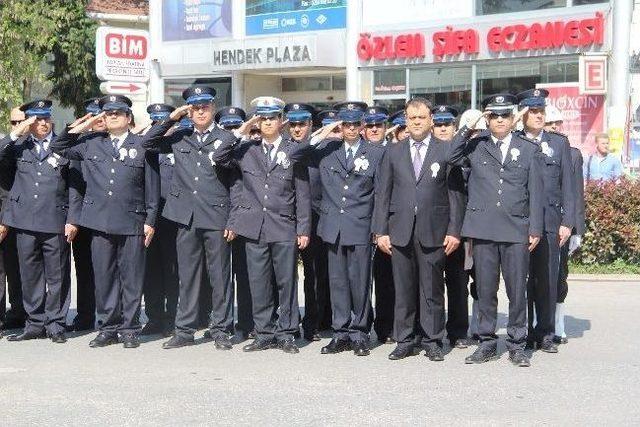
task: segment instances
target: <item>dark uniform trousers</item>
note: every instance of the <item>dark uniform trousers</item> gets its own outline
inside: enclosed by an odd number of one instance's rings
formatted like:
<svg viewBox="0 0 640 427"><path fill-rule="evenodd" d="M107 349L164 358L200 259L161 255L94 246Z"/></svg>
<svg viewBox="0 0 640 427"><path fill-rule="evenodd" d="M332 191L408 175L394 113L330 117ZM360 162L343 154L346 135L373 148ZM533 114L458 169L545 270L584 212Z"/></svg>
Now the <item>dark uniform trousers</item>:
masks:
<svg viewBox="0 0 640 427"><path fill-rule="evenodd" d="M370 330L371 302L371 254L372 248L371 244L359 245L340 245L339 239L336 244L328 244L328 253L329 277L333 318L332 323L335 339L345 339L349 338L353 341L366 341Z"/></svg>
<svg viewBox="0 0 640 427"><path fill-rule="evenodd" d="M175 321L178 298L178 272L176 243L177 227L175 223L164 218L159 218L153 240L147 250L146 261L147 265L146 269L144 289L145 311L150 323L160 325L166 329L173 329Z"/></svg>
<svg viewBox="0 0 640 427"><path fill-rule="evenodd" d="M211 296L212 308L210 322L211 337L215 338L221 335L230 335L233 331L233 289L231 285L230 244L224 239L222 230L208 230L179 225L176 239L180 280L179 299L179 308L176 320L176 333L192 336L198 328L200 297L205 269L210 281L213 285Z"/></svg>
<svg viewBox="0 0 640 427"><path fill-rule="evenodd" d="M0 250L2 253L0 257L0 262L2 265L0 272L0 323L13 320L24 321L26 314L24 308L22 294L22 286L21 282L15 230L10 228L5 238L0 244ZM5 293L5 288L7 292L10 308L5 314L7 297Z"/></svg>
<svg viewBox="0 0 640 427"><path fill-rule="evenodd" d="M17 238L18 255L22 261L21 275L22 283L29 286L23 286L23 302L27 317L25 330L40 332L45 330L50 334L64 332L66 327L66 317L70 302L70 255L69 246L64 235L57 233L47 233L22 230L16 230Z"/></svg>
<svg viewBox="0 0 640 427"><path fill-rule="evenodd" d="M380 250L376 249L374 254L373 263L373 272L375 296L375 318L373 327L379 340L383 341L392 335L393 331L394 315L395 295L392 265L392 258Z"/></svg>
<svg viewBox="0 0 640 427"><path fill-rule="evenodd" d="M305 306L304 317L302 321L302 327L306 334L311 334L319 330L327 329L330 325L332 316L327 259L328 259L328 253L327 248L322 240L316 233L319 218L317 213L312 210L312 232L310 238L309 244L304 250L300 251L303 265L304 277L304 284Z"/></svg>
<svg viewBox="0 0 640 427"><path fill-rule="evenodd" d="M528 311L528 329L529 339L540 341L545 338L552 339L554 335L555 325L555 305L557 301L557 287L560 265L560 256L559 237L557 233L545 232L530 257L530 273L527 283ZM536 324L534 326L534 308Z"/></svg>
<svg viewBox="0 0 640 427"><path fill-rule="evenodd" d="M524 243L502 243L485 240L473 239L473 253L476 279L478 284L477 289L480 309L478 323L478 333L483 344L494 344L497 340L496 330L498 301L497 294L501 270L504 279L507 296L509 300L509 313L506 343L508 350L519 350L524 349L527 336L526 313L527 296L524 284L528 275L529 265L529 257L528 245Z"/></svg>
<svg viewBox="0 0 640 427"><path fill-rule="evenodd" d="M252 310L251 292L249 283L249 279L247 267L247 259L245 247L245 238L238 236L232 241L232 271L235 279L237 308L237 322L236 329L247 334L254 330L254 324Z"/></svg>
<svg viewBox="0 0 640 427"><path fill-rule="evenodd" d="M564 303L566 298L568 294L568 282L567 282L569 271L568 265L569 257L569 247L568 243L560 247L560 260L558 280L557 291L557 303Z"/></svg>
<svg viewBox="0 0 640 427"><path fill-rule="evenodd" d="M91 257L91 231L83 227L79 227L79 231L71 244L77 282L77 294L76 298L77 304L77 312L76 321L80 322L94 324L96 315L95 288L94 275Z"/></svg>
<svg viewBox="0 0 640 427"><path fill-rule="evenodd" d="M457 340L467 337L467 331L469 326L468 299L469 292L468 287L469 272L464 269L465 253L464 244L461 242L460 246L450 255L446 257L445 268L445 280L447 296L447 316L446 329L449 340Z"/></svg>

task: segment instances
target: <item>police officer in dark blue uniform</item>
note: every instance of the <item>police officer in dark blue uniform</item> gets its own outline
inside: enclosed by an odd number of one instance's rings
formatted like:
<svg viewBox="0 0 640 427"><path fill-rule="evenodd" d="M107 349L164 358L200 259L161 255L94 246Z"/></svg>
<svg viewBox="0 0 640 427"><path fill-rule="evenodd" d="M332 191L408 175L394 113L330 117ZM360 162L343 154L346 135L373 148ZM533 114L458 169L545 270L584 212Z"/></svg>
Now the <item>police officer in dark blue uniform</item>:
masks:
<svg viewBox="0 0 640 427"><path fill-rule="evenodd" d="M234 150L234 158L242 172L243 192L236 210L233 230L246 239L246 250L255 325L258 336L254 342L244 347L243 351L257 351L277 347L288 353L299 353L293 337L299 330L299 310L297 296L297 276L296 267L297 251L307 247L311 230L311 206L307 166L301 162L310 143L297 143L283 138L281 131L283 101L272 97L259 97L251 102L255 106L263 141L245 141ZM274 295L271 274L275 274L278 297Z"/></svg>
<svg viewBox="0 0 640 427"><path fill-rule="evenodd" d="M157 216L160 187L157 155L145 149L142 145L143 137L128 132L132 116L130 100L126 96L108 95L100 99L101 114L86 120L80 120L74 127L65 129L52 144L53 151L69 159L82 161L83 175L87 185L83 203L80 224L92 230L91 252L96 284L96 301L100 334L88 344L92 347L101 347L117 343L119 334L125 348L134 348L139 346L138 334L140 330L139 313L144 282L146 249L153 238ZM95 132L80 134L104 117L108 132Z"/></svg>
<svg viewBox="0 0 640 427"><path fill-rule="evenodd" d="M94 275L91 257L91 231L81 225L77 234L71 245L76 275L76 309L77 313L71 324L66 329L76 331L92 330L95 326L95 288ZM70 167L70 174L74 175L77 183L79 196L83 198L86 191L86 183L82 175L82 167ZM99 97L88 98L84 103L85 111L93 116L100 114ZM89 131L106 131L106 125L103 118L95 123ZM77 205L80 210L77 217L81 216L82 200Z"/></svg>
<svg viewBox="0 0 640 427"><path fill-rule="evenodd" d="M331 142L315 154L321 158L319 165L322 184L322 197L318 234L327 244L334 334L330 343L320 351L324 354L337 353L351 348L357 356L369 355L369 337L371 313L371 271L373 234L371 224L378 177L378 168L384 155L384 148L378 144L368 143L361 135L363 128L363 114L368 105L358 102L344 102L334 106L342 123L343 138Z"/></svg>
<svg viewBox="0 0 640 427"><path fill-rule="evenodd" d="M447 163L451 146L431 136L431 103L424 98L415 98L408 102L405 108L410 137L396 144L389 145L380 171L380 185L376 197L375 227L378 247L391 256L395 288L394 335L397 346L389 356L390 360L398 360L417 353L417 339L431 361L444 361L442 345L445 330L444 289L444 273L445 257L451 254L460 244L460 218L458 214L464 203L462 195L450 180Z"/></svg>
<svg viewBox="0 0 640 427"><path fill-rule="evenodd" d="M455 251L446 258L445 267L445 281L447 296L447 316L446 329L449 342L452 347L461 348L467 348L469 344L467 333L469 325L468 316L468 286L469 273L464 269L465 253L464 245L460 245ZM434 107L432 118L433 122L433 135L441 141L451 142L455 133L455 121L459 112L453 107L445 105L439 105ZM459 191L464 194L466 193L462 168L455 166L449 170L449 178ZM459 222L463 221L464 211L458 211Z"/></svg>
<svg viewBox="0 0 640 427"><path fill-rule="evenodd" d="M319 333L322 321L326 322L331 316L331 312L329 294L329 285L327 265L327 250L322 240L317 234L317 230L320 213L320 204L322 197L322 188L318 163L315 158L311 157L307 161L312 211L312 225L309 245L299 253L302 259L304 274L304 281L305 313L302 321L303 335L308 341L317 341L321 339ZM294 103L285 104L284 111L288 123L289 133L293 141L299 143L309 140L315 113L315 109L310 104Z"/></svg>
<svg viewBox="0 0 640 427"><path fill-rule="evenodd" d="M147 250L145 281L144 291L145 311L148 321L141 331L141 335L162 334L169 337L175 329L175 321L178 299L178 272L176 243L177 227L176 223L160 216L157 221L155 236ZM175 159L173 153L159 154L160 196L158 211L162 212L170 191ZM153 124L166 119L175 108L170 105L158 103L147 106L147 112Z"/></svg>
<svg viewBox="0 0 640 427"><path fill-rule="evenodd" d="M527 336L526 315L526 284L529 262L529 254L538 243L543 231L543 187L540 168L540 150L536 144L511 132L514 121L513 110L517 101L515 96L508 94L497 94L483 100L484 115L478 118L487 117L489 132L483 132L477 137L469 139L471 131L465 125L454 138L450 160L453 165L469 167L468 190L468 201L461 235L472 239L476 283L479 300L479 329L480 343L476 351L465 359L465 363L481 363L497 358L497 337L495 333L497 318L497 292L501 271L503 276L509 301L509 316L507 328L507 346L511 362L518 366L530 366L530 361L524 351Z"/></svg>
<svg viewBox="0 0 640 427"><path fill-rule="evenodd" d="M572 163L569 143L565 135L545 130L545 99L549 92L544 89L532 89L517 94L520 105L524 110L523 118L524 130L519 134L537 143L543 154L541 168L544 186L544 233L539 244L531 255L527 294L528 298L528 343L531 348L536 344L541 351L555 353L559 350L553 340L555 333L555 313L557 298L557 287L560 264L560 248L568 241L575 223L575 200Z"/></svg>
<svg viewBox="0 0 640 427"><path fill-rule="evenodd" d="M179 129L169 136L149 139L147 146L163 153L173 153L175 162L170 192L162 214L166 218L179 224L177 235L178 271L180 276L179 301L176 319L176 335L163 344L163 348L169 349L192 345L198 325L198 313L203 267L206 266L212 290L212 308L208 336L215 340L215 347L220 350L229 350L232 346L230 337L233 332L233 289L231 279L231 242L236 235L230 230L233 219L229 215L232 205L232 189L237 177L233 172L229 158L236 139L233 134L224 130L214 122L216 89L202 85L195 85L186 89L182 95L187 104L175 110L167 120L154 125L149 132L162 135L185 115L189 115L194 124L193 129Z"/></svg>
<svg viewBox="0 0 640 427"><path fill-rule="evenodd" d="M70 161L51 151L52 141L55 137L52 131L51 112L52 101L47 100L36 100L19 107L25 112L26 120L0 142L0 162L8 159L16 166L17 172L9 197L9 203L3 215L3 222L16 230L18 254L20 259L23 290L23 301L27 317L25 328L21 334L8 336L8 341L20 341L48 337L55 343L66 343L66 321L70 300L70 243L77 233L78 217L72 216L79 211L69 207L81 200L72 193L77 191L69 173Z"/></svg>
<svg viewBox="0 0 640 427"><path fill-rule="evenodd" d="M235 279L237 307L237 322L235 326L235 335L243 340L250 338L255 338L254 326L249 282L244 238L241 236L237 236L232 242L232 274ZM221 108L215 115L215 121L223 128L229 131L233 131L240 128L246 120L247 117L244 109L232 106ZM239 173L236 169L234 172Z"/></svg>

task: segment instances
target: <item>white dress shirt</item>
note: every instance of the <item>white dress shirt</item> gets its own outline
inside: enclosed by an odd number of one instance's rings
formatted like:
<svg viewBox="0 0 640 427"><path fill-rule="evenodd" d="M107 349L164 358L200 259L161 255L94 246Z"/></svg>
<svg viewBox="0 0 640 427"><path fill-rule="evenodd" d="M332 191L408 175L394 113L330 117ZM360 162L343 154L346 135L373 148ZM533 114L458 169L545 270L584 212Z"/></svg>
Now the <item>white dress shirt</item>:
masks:
<svg viewBox="0 0 640 427"><path fill-rule="evenodd" d="M273 147L270 154L270 161L273 161L278 150L280 144L282 140L282 136L280 136L271 144ZM269 145L263 138L262 140L263 147L263 151L266 155L267 151L265 145Z"/></svg>
<svg viewBox="0 0 640 427"><path fill-rule="evenodd" d="M511 133L508 133L508 135L504 137L501 141L503 142L501 147L500 148L502 156L502 162L503 164L505 160L507 155L512 135ZM492 140L495 145L499 140L499 139L492 135L491 136Z"/></svg>
<svg viewBox="0 0 640 427"><path fill-rule="evenodd" d="M423 141L422 140L423 144L421 147L419 151L420 157L423 163L424 162L430 141L431 135L430 133ZM416 141L411 138L409 140L411 157L413 162L415 159L416 149L414 145L417 141Z"/></svg>

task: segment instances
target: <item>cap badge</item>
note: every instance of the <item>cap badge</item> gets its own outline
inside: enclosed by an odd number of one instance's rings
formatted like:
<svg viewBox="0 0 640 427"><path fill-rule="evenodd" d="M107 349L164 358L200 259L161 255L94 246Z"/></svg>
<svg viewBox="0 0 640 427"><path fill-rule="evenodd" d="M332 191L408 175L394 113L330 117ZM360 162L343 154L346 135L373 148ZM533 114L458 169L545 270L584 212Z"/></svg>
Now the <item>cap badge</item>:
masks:
<svg viewBox="0 0 640 427"><path fill-rule="evenodd" d="M439 109L440 112L446 112L446 107L444 106L440 106Z"/></svg>
<svg viewBox="0 0 640 427"><path fill-rule="evenodd" d="M161 105L157 104L155 107L156 112L157 111L160 111L162 109Z"/></svg>
<svg viewBox="0 0 640 427"><path fill-rule="evenodd" d="M504 101L504 97L502 96L499 96L495 97L495 102L498 103L503 103Z"/></svg>
<svg viewBox="0 0 640 427"><path fill-rule="evenodd" d="M195 88L194 91L197 94L201 94L202 90L201 88Z"/></svg>
<svg viewBox="0 0 640 427"><path fill-rule="evenodd" d="M114 96L110 96L109 99L111 102L115 102L116 101L116 97Z"/></svg>
<svg viewBox="0 0 640 427"><path fill-rule="evenodd" d="M44 107L44 102L42 101L40 101L37 106L41 108L42 107Z"/></svg>
<svg viewBox="0 0 640 427"><path fill-rule="evenodd" d="M355 108L354 104L347 104L347 109L352 110Z"/></svg>
<svg viewBox="0 0 640 427"><path fill-rule="evenodd" d="M539 89L535 89L533 93L533 95L537 97L540 96L540 91Z"/></svg>
<svg viewBox="0 0 640 427"><path fill-rule="evenodd" d="M230 108L229 111L230 114L235 114L235 108Z"/></svg>
<svg viewBox="0 0 640 427"><path fill-rule="evenodd" d="M299 104L294 104L293 107L293 109L297 110L301 108L300 107Z"/></svg>

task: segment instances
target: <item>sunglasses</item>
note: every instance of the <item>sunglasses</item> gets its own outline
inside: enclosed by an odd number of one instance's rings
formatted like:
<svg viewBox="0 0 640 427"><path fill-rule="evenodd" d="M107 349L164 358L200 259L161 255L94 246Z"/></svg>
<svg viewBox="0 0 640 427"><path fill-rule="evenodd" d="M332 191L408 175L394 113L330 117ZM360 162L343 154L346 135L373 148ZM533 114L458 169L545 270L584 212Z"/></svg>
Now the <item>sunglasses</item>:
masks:
<svg viewBox="0 0 640 427"><path fill-rule="evenodd" d="M362 122L343 122L343 126L348 127L360 127L362 124Z"/></svg>
<svg viewBox="0 0 640 427"><path fill-rule="evenodd" d="M22 122L24 121L22 120L10 120L11 125L14 126L15 126L21 123Z"/></svg>
<svg viewBox="0 0 640 427"><path fill-rule="evenodd" d="M370 129L373 128L379 128L383 127L383 124L381 123L369 123L365 125L365 127Z"/></svg>
<svg viewBox="0 0 640 427"><path fill-rule="evenodd" d="M446 127L454 124L450 122L446 122L444 123L434 123L434 127Z"/></svg>
<svg viewBox="0 0 640 427"><path fill-rule="evenodd" d="M508 118L513 114L510 112L506 112L502 113L490 113L489 118L491 119L495 119L499 117L502 118Z"/></svg>

